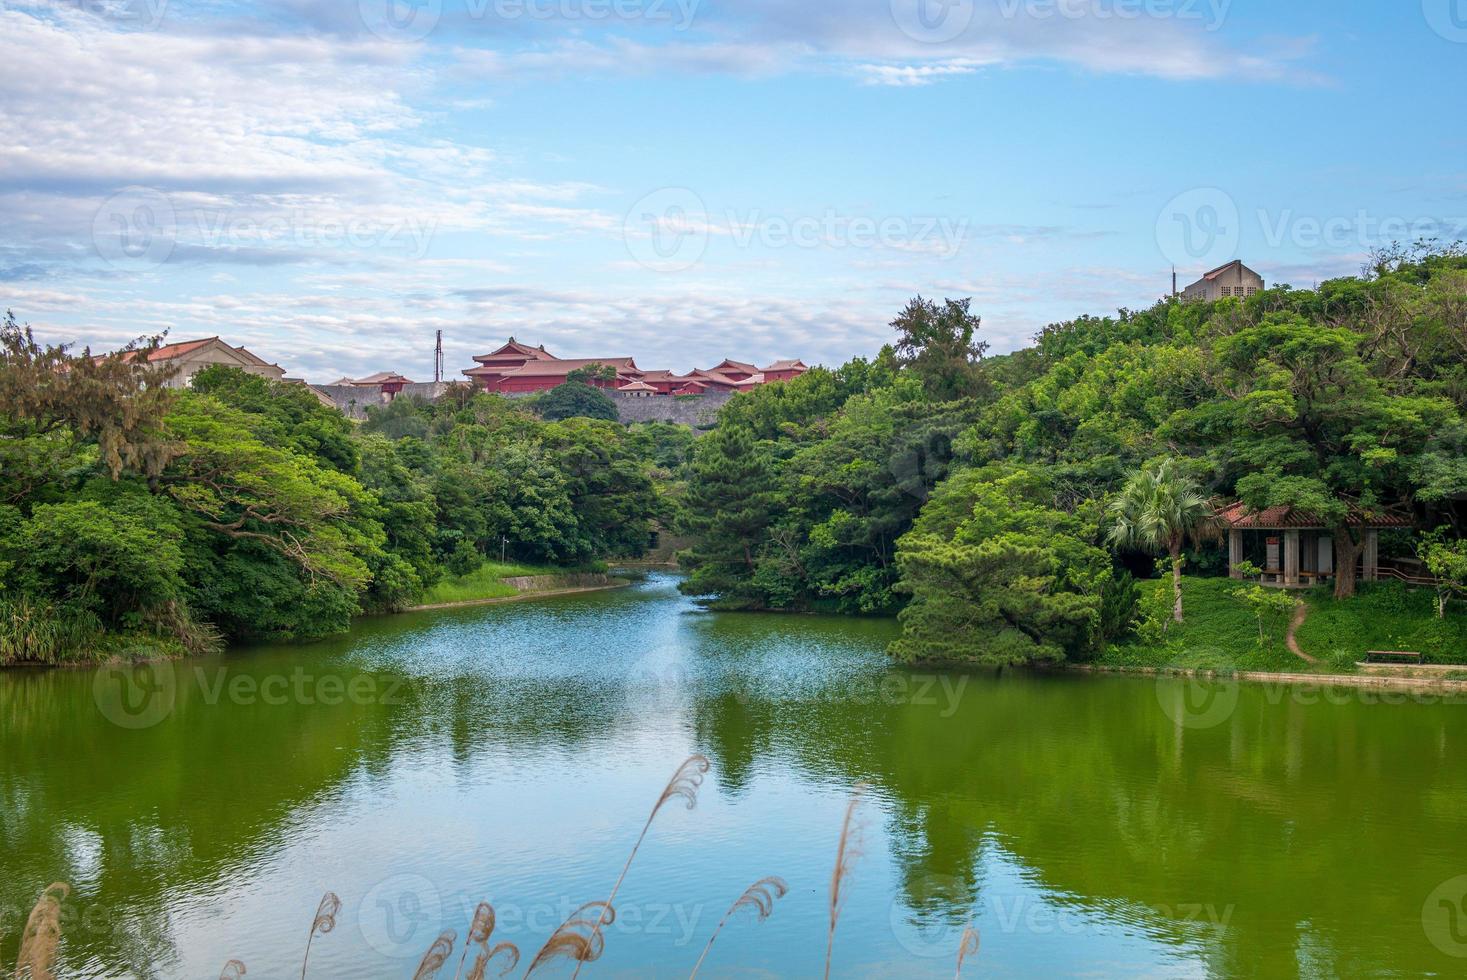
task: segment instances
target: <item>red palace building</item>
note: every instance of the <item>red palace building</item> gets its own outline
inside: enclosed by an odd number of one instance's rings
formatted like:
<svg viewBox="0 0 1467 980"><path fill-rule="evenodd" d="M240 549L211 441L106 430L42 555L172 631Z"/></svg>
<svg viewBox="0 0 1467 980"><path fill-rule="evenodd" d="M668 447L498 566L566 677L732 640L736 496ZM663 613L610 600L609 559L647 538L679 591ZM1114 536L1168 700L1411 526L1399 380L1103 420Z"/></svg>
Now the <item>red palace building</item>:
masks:
<svg viewBox="0 0 1467 980"><path fill-rule="evenodd" d="M527 393L547 390L565 382L571 372L594 365L600 365L615 370L615 380L596 380L591 383L603 388L647 396L649 387L657 395L703 394L712 391L740 391L773 381L792 379L807 371L808 367L799 360L782 360L761 369L752 364L726 359L712 368L679 374L666 370L642 370L631 357L561 359L547 352L542 345L534 348L511 339L492 353L475 356L476 366L461 372L482 390L505 393Z"/></svg>

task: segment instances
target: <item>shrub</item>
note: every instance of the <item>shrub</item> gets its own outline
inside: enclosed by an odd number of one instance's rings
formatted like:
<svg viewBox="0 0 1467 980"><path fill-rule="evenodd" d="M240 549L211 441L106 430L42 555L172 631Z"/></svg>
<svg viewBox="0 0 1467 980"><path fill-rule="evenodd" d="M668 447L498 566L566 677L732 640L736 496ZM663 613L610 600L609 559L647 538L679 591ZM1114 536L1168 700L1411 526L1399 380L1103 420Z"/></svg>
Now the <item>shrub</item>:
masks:
<svg viewBox="0 0 1467 980"><path fill-rule="evenodd" d="M42 598L21 594L0 597L0 667L20 663L55 664L77 657L99 641L103 634L102 624L94 614L84 610L62 606Z"/></svg>

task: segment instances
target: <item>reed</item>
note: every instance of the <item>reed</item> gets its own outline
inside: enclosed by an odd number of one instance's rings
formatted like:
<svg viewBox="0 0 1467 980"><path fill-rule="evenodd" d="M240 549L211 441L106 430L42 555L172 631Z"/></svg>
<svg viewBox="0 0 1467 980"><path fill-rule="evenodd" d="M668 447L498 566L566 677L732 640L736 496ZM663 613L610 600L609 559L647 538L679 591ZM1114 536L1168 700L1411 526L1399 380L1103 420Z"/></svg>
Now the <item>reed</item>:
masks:
<svg viewBox="0 0 1467 980"><path fill-rule="evenodd" d="M608 903L598 901L585 904L573 912L563 924L555 930L533 959L525 975L526 980L545 964L561 956L568 956L577 961L578 965L593 961L600 956L604 948L604 938L599 927L614 922L615 913ZM591 909L599 910L594 921L587 916Z"/></svg>
<svg viewBox="0 0 1467 980"><path fill-rule="evenodd" d="M754 908L757 922L764 922L772 912L775 901L787 893L789 887L783 879L776 876L769 876L759 880L749 887L730 907L719 922L690 974L689 980L694 979L724 926L741 908Z"/></svg>
<svg viewBox="0 0 1467 980"><path fill-rule="evenodd" d="M520 958L518 947L509 942L502 942L490 948L489 941L496 926L496 914L489 902L481 902L476 908L455 975L456 980L462 972L470 948L477 945L480 949L468 976L469 980L482 980L489 962L502 951L511 954L510 962L500 973L501 977L516 966Z"/></svg>
<svg viewBox="0 0 1467 980"><path fill-rule="evenodd" d="M955 980L960 980L965 959L970 955L974 955L979 951L980 937L977 929L970 925L965 927L960 939L959 950L957 956L957 962Z"/></svg>
<svg viewBox="0 0 1467 980"><path fill-rule="evenodd" d="M838 846L836 861L831 878L829 900L829 919L824 977L829 980L834 938L843 899L843 885L856 858L860 856L861 835L860 830L854 819L857 807L863 794L868 787L867 783L859 783L853 790L847 806Z"/></svg>
<svg viewBox="0 0 1467 980"><path fill-rule="evenodd" d="M482 949L477 955L466 980L483 980L488 965L500 952L506 952L510 955L507 964L500 970L499 975L503 976L516 967L520 959L520 953L516 945L508 941L499 943L490 948Z"/></svg>
<svg viewBox="0 0 1467 980"><path fill-rule="evenodd" d="M304 980L312 944L316 935L330 933L336 926L336 915L340 912L341 902L334 892L328 891L323 895L313 920L304 955L300 977Z"/></svg>
<svg viewBox="0 0 1467 980"><path fill-rule="evenodd" d="M242 961L235 959L231 959L226 963L219 976L219 980L241 980L239 979L248 973L245 965Z"/></svg>
<svg viewBox="0 0 1467 980"><path fill-rule="evenodd" d="M682 799L690 811L696 806L698 789L710 767L709 759L700 754L695 754L684 761L669 781L650 813L634 846L608 898L602 905L601 912L592 929L592 938L599 939L604 917L612 911L615 898L655 818L662 807L675 799ZM572 980L577 977L586 960L579 960L572 974ZM596 954L600 956L600 945Z"/></svg>
<svg viewBox="0 0 1467 980"><path fill-rule="evenodd" d="M24 926L15 973L16 980L54 980L53 969L61 937L61 903L70 893L70 886L62 882L55 882L42 891Z"/></svg>
<svg viewBox="0 0 1467 980"><path fill-rule="evenodd" d="M437 937L424 955L413 976L413 980L432 980L450 956L457 938L456 931L446 930Z"/></svg>

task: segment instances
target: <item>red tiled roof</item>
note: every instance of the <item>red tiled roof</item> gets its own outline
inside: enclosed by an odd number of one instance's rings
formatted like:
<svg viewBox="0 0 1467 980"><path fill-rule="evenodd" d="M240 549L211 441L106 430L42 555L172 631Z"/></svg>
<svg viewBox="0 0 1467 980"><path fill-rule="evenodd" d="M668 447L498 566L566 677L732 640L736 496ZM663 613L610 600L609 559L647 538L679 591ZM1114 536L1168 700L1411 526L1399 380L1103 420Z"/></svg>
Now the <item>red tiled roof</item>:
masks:
<svg viewBox="0 0 1467 980"><path fill-rule="evenodd" d="M635 381L619 387L615 390L628 392L641 391L657 391L652 386L641 381Z"/></svg>
<svg viewBox="0 0 1467 980"><path fill-rule="evenodd" d="M148 362L154 362L168 360L183 356L220 339L216 336L197 340L181 342L160 346L148 356ZM135 351L126 351L121 353L120 359L127 363L134 360L139 352Z"/></svg>
<svg viewBox="0 0 1467 980"><path fill-rule="evenodd" d="M540 360L555 360L556 358L541 347L533 347L517 342L511 337L507 343L489 354L476 356L472 359L481 363L485 363L495 359L514 360L525 358Z"/></svg>
<svg viewBox="0 0 1467 980"><path fill-rule="evenodd" d="M731 359L726 358L708 371L713 372L718 372L726 367L734 369L743 373L750 374L756 373L758 369L755 365L743 362L739 362Z"/></svg>
<svg viewBox="0 0 1467 980"><path fill-rule="evenodd" d="M1331 526L1316 515L1284 505L1253 511L1240 501L1222 508L1217 513L1218 519L1231 528L1238 529L1276 530L1283 529L1315 529L1326 528ZM1409 517L1383 512L1368 512L1356 509L1347 518L1349 526L1373 528L1408 528L1414 525Z"/></svg>
<svg viewBox="0 0 1467 980"><path fill-rule="evenodd" d="M503 371L505 377L555 376L564 376L577 369L599 364L613 368L620 372L642 374L631 357L599 358L535 360L528 361L522 366Z"/></svg>
<svg viewBox="0 0 1467 980"><path fill-rule="evenodd" d="M400 383L409 384L414 383L404 376L395 372L386 371L377 373L355 380L344 379L346 384L358 386L375 386L390 383Z"/></svg>
<svg viewBox="0 0 1467 980"><path fill-rule="evenodd" d="M808 370L808 367L799 359L777 361L762 369L766 372L789 370Z"/></svg>

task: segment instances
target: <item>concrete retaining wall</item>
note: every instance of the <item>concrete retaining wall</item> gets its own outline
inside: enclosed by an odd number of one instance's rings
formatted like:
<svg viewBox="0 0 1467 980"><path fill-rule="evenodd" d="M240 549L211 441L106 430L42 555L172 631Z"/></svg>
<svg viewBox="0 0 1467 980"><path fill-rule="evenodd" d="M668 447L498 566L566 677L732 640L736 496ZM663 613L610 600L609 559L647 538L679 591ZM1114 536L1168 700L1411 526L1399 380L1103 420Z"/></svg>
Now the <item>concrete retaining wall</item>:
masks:
<svg viewBox="0 0 1467 980"><path fill-rule="evenodd" d="M604 573L571 573L559 575L524 576L507 577L501 580L521 592L530 592L607 586L617 584L617 580Z"/></svg>

